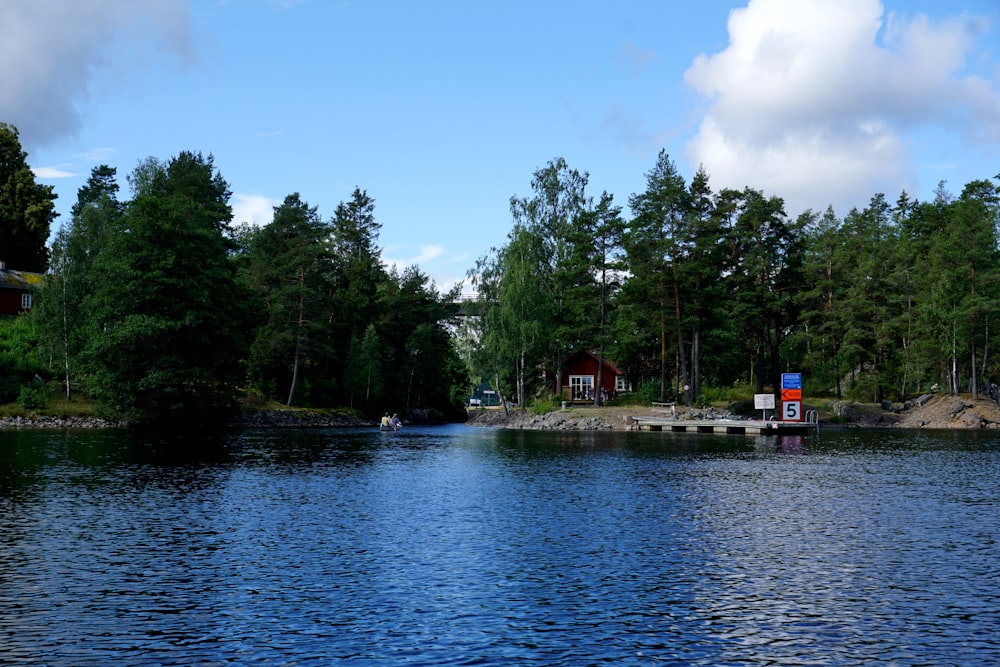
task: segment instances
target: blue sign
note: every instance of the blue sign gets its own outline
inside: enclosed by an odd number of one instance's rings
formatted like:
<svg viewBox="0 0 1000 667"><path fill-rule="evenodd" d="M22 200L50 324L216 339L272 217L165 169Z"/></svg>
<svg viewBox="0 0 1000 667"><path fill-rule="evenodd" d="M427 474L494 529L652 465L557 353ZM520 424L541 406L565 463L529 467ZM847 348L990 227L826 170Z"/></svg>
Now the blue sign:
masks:
<svg viewBox="0 0 1000 667"><path fill-rule="evenodd" d="M795 389L802 390L802 377L801 373L782 373L781 388L784 389Z"/></svg>

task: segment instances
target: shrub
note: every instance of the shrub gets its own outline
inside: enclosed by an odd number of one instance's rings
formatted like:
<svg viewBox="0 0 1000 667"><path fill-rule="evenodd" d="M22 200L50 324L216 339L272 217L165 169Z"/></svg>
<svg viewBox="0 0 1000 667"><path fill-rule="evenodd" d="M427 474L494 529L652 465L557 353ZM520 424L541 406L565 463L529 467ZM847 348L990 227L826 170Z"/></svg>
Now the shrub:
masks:
<svg viewBox="0 0 1000 667"><path fill-rule="evenodd" d="M749 384L736 383L730 387L702 387L701 392L701 399L703 403L710 404L722 404L745 400L749 397L753 396L755 392Z"/></svg>
<svg viewBox="0 0 1000 667"><path fill-rule="evenodd" d="M36 410L45 408L48 404L48 392L44 384L40 382L33 382L26 385L22 385L18 394L17 401L20 406L26 410Z"/></svg>
<svg viewBox="0 0 1000 667"><path fill-rule="evenodd" d="M561 402L554 399L539 399L533 400L530 407L532 412L537 415L542 415L561 409Z"/></svg>
<svg viewBox="0 0 1000 667"><path fill-rule="evenodd" d="M637 389L636 393L640 398L640 402L647 405L651 403L660 401L660 381L656 378L642 380ZM666 403L675 401L675 397L672 386L666 386L665 399Z"/></svg>

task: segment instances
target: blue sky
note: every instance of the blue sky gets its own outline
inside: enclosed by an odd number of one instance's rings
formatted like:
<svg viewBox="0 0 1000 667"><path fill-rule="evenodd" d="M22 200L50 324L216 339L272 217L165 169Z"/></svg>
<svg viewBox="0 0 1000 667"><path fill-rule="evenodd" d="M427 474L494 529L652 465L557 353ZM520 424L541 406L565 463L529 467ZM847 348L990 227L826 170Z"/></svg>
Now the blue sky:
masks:
<svg viewBox="0 0 1000 667"><path fill-rule="evenodd" d="M588 175L591 196L608 190L628 214L628 195L642 190L660 149L666 149L687 179L703 163L715 188L750 186L784 198L789 215L833 205L840 217L881 191L893 202L903 189L921 200L930 199L940 179L957 195L965 183L1000 173L1000 8L994 0L702 0L696 4L648 0L596 1L213 0L26 0L0 4L0 120L16 125L38 179L55 187L62 222L94 165L114 165L127 198L126 175L147 155L167 160L184 149L209 153L232 188L236 221L269 222L272 207L295 191L327 217L358 186L375 199L385 261L418 266L443 290L464 277L477 259L504 242L511 225L509 199L530 194L531 173L558 156Z"/></svg>

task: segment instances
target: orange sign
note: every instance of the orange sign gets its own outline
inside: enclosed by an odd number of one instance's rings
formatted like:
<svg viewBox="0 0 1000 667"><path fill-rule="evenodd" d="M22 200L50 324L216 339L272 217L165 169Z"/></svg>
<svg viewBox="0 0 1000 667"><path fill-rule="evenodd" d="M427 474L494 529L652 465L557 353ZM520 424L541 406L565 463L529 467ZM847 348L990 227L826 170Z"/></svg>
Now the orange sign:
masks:
<svg viewBox="0 0 1000 667"><path fill-rule="evenodd" d="M781 401L796 401L801 400L802 396L802 389L781 389Z"/></svg>

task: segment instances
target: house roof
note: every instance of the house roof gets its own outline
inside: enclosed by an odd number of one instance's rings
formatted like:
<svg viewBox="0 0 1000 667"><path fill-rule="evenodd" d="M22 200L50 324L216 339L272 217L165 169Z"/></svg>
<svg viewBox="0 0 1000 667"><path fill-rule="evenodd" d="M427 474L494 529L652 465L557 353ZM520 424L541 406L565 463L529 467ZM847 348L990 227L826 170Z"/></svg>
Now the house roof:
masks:
<svg viewBox="0 0 1000 667"><path fill-rule="evenodd" d="M24 271L12 270L0 270L0 289L11 289L24 290L36 288L40 286L44 278L44 274Z"/></svg>
<svg viewBox="0 0 1000 667"><path fill-rule="evenodd" d="M586 350L580 350L573 353L565 359L564 364L569 364L576 356L585 356L590 358L597 362L598 362L598 357L592 353ZM606 358L603 361L603 366L617 375L623 375L623 373L613 364Z"/></svg>

